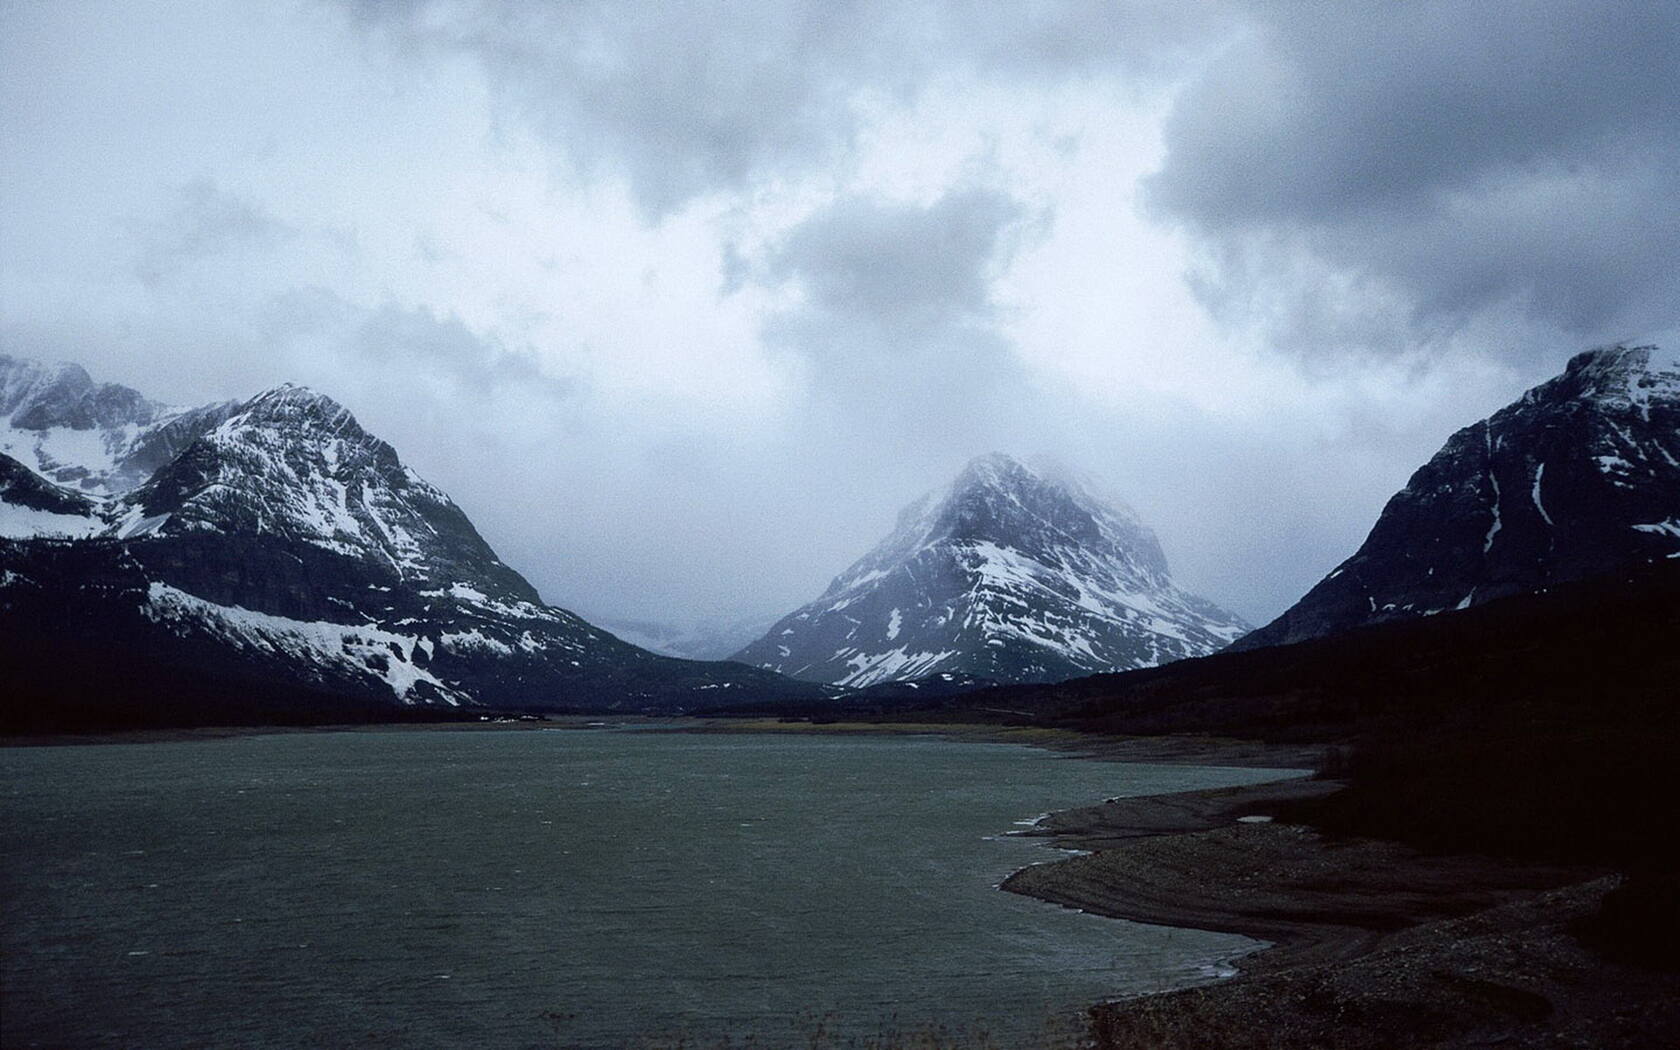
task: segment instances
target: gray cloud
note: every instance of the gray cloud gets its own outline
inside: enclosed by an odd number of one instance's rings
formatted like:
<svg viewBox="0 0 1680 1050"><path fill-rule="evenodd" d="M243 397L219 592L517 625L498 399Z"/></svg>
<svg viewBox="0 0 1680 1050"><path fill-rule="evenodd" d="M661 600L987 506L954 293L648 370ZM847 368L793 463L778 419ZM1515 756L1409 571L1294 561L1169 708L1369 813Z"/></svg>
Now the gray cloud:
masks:
<svg viewBox="0 0 1680 1050"><path fill-rule="evenodd" d="M872 329L889 341L912 341L954 326L987 321L992 311L990 284L1007 265L1027 214L1024 206L1004 193L978 188L953 190L928 207L862 198L841 199L794 227L771 255L765 271L770 281L796 280L806 292L809 310Z"/></svg>
<svg viewBox="0 0 1680 1050"><path fill-rule="evenodd" d="M221 190L213 179L202 177L186 183L172 194L166 213L143 227L133 268L136 276L151 286L186 264L239 250L268 248L294 237L297 231L256 205Z"/></svg>
<svg viewBox="0 0 1680 1050"><path fill-rule="evenodd" d="M498 340L471 330L457 317L439 314L428 306L408 307L389 302L373 309L353 305L326 288L295 288L273 296L262 305L257 320L261 344L277 348L314 345L330 347L354 373L369 370L383 382L390 382L394 371L424 378L448 397L486 397L506 388L561 404L577 396L581 386L576 380L552 377L542 370L533 352L508 347Z"/></svg>
<svg viewBox="0 0 1680 1050"><path fill-rule="evenodd" d="M1427 3L1257 4L1252 30L1180 96L1165 129L1168 156L1146 189L1157 212L1188 224L1210 248L1203 297L1215 310L1271 323L1275 337L1303 347L1380 339L1350 315L1393 309L1403 345L1432 338L1489 309L1505 309L1583 341L1665 323L1680 286L1672 261L1680 244L1680 92L1680 8L1661 4L1567 0L1498 4Z"/></svg>
<svg viewBox="0 0 1680 1050"><path fill-rule="evenodd" d="M1025 375L1010 343L999 333L991 286L1008 266L1019 243L1033 231L1026 207L1012 197L989 188L955 188L927 206L865 197L841 198L798 223L759 263L758 279L771 285L794 284L804 293L796 305L766 316L763 329L765 346L797 358L808 381L810 442L821 441L848 448L862 447L867 440L891 442L895 456L921 468L987 448L1030 408Z"/></svg>
<svg viewBox="0 0 1680 1050"><path fill-rule="evenodd" d="M802 173L840 160L858 127L860 102L868 98L910 101L934 78L963 70L985 76L1060 79L1118 70L1142 77L1165 76L1186 51L1200 45L1222 5L1064 0L1029 5L893 0L742 0L734 2L667 4L592 2L537 4L514 0L470 0L446 5L420 0L345 0L359 23L419 55L467 55L479 63L505 103L583 168L605 167L626 177L643 208L656 217L708 192L739 189L754 179L785 172Z"/></svg>
<svg viewBox="0 0 1680 1050"><path fill-rule="evenodd" d="M1568 350L1672 316L1676 209L1672 16L1655 5L1219 3L742 0L734 3L320 2L263 6L112 3L14 6L0 35L0 141L0 278L0 339L11 352L81 360L93 373L184 404L240 395L289 379L332 393L459 501L502 553L553 599L591 613L657 618L721 606L768 613L805 599L889 528L899 506L985 450L1055 451L1109 482L1157 527L1183 582L1260 620L1274 613L1354 547L1388 494L1449 434L1557 368ZM1154 209L1194 233L1200 297L1232 330L1222 342L1165 281L1126 281L1179 268L1174 237L1130 238L1138 169L1153 155L1160 86L1181 82ZM1445 337L1478 353L1404 362L1347 360L1347 347L1409 347ZM1285 347L1333 349L1309 362L1248 359L1253 330ZM1538 353L1489 365L1485 358L1526 340ZM1008 316L993 289L1002 272L1022 316Z"/></svg>

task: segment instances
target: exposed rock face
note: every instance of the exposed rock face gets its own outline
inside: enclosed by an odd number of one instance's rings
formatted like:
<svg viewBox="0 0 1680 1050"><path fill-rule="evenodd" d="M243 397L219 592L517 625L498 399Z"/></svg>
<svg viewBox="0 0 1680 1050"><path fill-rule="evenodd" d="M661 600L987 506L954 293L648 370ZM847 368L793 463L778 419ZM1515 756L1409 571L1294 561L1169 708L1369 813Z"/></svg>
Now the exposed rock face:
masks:
<svg viewBox="0 0 1680 1050"><path fill-rule="evenodd" d="M1003 682L1051 681L1090 673L1143 667L1215 651L1247 628L1238 618L1174 586L1156 536L1127 509L1100 503L1076 483L1030 469L996 453L972 461L951 485L905 508L892 535L833 581L821 598L783 618L734 658L800 678L858 686L948 672Z"/></svg>
<svg viewBox="0 0 1680 1050"><path fill-rule="evenodd" d="M94 385L78 368L53 370L7 361L1 401L27 422L43 422L34 465L0 457L0 522L16 540L0 543L0 629L51 642L94 637L190 668L219 667L252 678L402 705L484 705L531 710L690 709L777 695L816 696L814 689L741 665L681 661L648 653L542 601L532 586L499 559L452 500L404 466L392 447L365 431L345 408L325 396L289 384L241 402L182 412ZM104 455L97 470L70 466L52 450L75 445L75 435ZM162 460L140 484L127 486L134 464Z"/></svg>
<svg viewBox="0 0 1680 1050"><path fill-rule="evenodd" d="M1237 648L1285 644L1372 623L1463 608L1492 599L1604 573L1631 562L1680 556L1680 355L1651 346L1614 346L1579 354L1556 376L1489 418L1459 431L1388 503L1361 548L1275 621L1239 640Z"/></svg>

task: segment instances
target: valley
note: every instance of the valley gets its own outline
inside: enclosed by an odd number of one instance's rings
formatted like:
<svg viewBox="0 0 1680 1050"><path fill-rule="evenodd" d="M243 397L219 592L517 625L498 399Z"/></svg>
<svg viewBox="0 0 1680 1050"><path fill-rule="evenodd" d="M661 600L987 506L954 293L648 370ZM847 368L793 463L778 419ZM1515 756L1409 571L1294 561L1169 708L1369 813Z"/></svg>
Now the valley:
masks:
<svg viewBox="0 0 1680 1050"><path fill-rule="evenodd" d="M295 387L184 413L14 361L32 379L14 409L7 467L0 668L9 686L0 721L12 743L57 746L79 738L137 748L173 729L184 746L212 746L195 727L312 727L293 747L345 724L433 723L413 739L447 741L482 723L483 740L541 737L542 729L683 715L674 735L701 741L787 740L790 746L993 746L997 740L1110 761L1317 769L1319 780L1070 806L1038 822L1027 835L1083 855L1015 870L1000 885L1013 893L1116 918L1256 938L1267 945L1218 986L1121 998L1092 990L1091 1036L1102 1047L1197 1045L1211 1031L1223 1045L1393 1045L1396 1030L1438 1046L1548 1046L1558 1037L1633 1048L1662 1042L1680 1023L1665 1006L1677 860L1665 787L1680 739L1680 566L1666 520L1680 511L1672 448L1680 367L1646 347L1594 351L1490 420L1462 431L1392 499L1364 546L1285 614L1259 631L1174 586L1148 527L1069 481L998 454L974 460L950 487L906 509L893 536L730 661L686 661L646 651L549 604L495 555L460 511L329 398ZM99 434L107 459L69 466L64 449L88 446ZM1548 960L1543 981L1511 954ZM1525 502L1503 499L1529 478Z"/></svg>

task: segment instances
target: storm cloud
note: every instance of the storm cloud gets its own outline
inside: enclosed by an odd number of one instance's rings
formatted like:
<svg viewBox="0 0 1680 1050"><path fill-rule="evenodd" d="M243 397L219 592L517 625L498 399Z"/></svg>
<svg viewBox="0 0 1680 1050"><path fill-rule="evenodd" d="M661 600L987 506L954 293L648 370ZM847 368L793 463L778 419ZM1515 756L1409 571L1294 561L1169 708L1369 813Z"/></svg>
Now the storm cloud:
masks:
<svg viewBox="0 0 1680 1050"><path fill-rule="evenodd" d="M1157 529L1181 582L1259 621L1278 611L1356 546L1385 500L1451 432L1511 400L1589 343L1675 330L1680 18L1670 5L1539 0L1519 4L1222 2L773 0L655 4L484 0L298 0L273 4L0 4L0 352L80 361L95 375L182 405L245 395L286 380L331 393L462 505L501 554L553 600L591 616L664 620L779 613L808 598L890 527L897 509L983 452L1053 453L1133 505Z"/></svg>
<svg viewBox="0 0 1680 1050"><path fill-rule="evenodd" d="M1482 311L1510 309L1585 342L1668 326L1680 281L1672 261L1680 244L1680 91L1680 7L1631 1L1596 4L1539 1L1519 4L1406 3L1256 4L1243 37L1181 93L1165 125L1166 159L1145 185L1147 201L1163 215L1187 224L1210 247L1204 293L1215 307L1272 321L1282 348L1320 349L1440 337ZM1383 333L1344 324L1316 331L1303 317L1365 311L1385 295L1406 325ZM1331 301L1303 301L1303 288Z"/></svg>
<svg viewBox="0 0 1680 1050"><path fill-rule="evenodd" d="M1047 81L1117 71L1149 79L1169 74L1175 59L1199 44L1217 9L1152 0L1123 4L1091 0L1014 5L883 0L701 2L674 4L591 2L536 4L515 0L356 0L348 5L361 24L410 52L438 60L465 56L483 68L508 111L562 148L569 161L590 173L602 168L626 177L646 212L657 217L705 193L740 189L757 180L848 164L848 152L875 110L913 100L932 81L955 75Z"/></svg>
<svg viewBox="0 0 1680 1050"><path fill-rule="evenodd" d="M968 189L953 192L927 207L853 198L839 201L795 226L770 259L767 276L772 280L796 279L804 289L810 308L877 325L888 340L912 342L919 336L951 326L984 321L991 310L991 283L1008 262L1007 241L1020 224L1024 211L1019 203L998 192Z"/></svg>

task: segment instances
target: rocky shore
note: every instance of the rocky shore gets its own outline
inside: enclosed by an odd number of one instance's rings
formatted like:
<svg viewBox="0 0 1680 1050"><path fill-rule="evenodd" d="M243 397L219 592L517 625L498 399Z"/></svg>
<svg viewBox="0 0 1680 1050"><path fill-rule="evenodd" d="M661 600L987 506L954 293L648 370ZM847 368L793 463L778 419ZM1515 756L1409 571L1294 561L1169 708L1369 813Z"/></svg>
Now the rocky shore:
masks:
<svg viewBox="0 0 1680 1050"><path fill-rule="evenodd" d="M1094 1033L1101 1048L1248 1047L1648 1047L1680 1045L1680 974L1610 963L1578 943L1571 926L1594 912L1617 879L1600 869L1509 862L1475 855L1427 855L1388 841L1327 837L1305 826L1266 819L1338 789L1334 781L1298 780L1241 788L1112 801L1052 815L1035 830L1062 847L1095 852L1021 870L1003 884L1006 890L1116 918L1245 934L1273 945L1238 962L1243 975L1214 985L1097 1005L1092 1011Z"/></svg>

